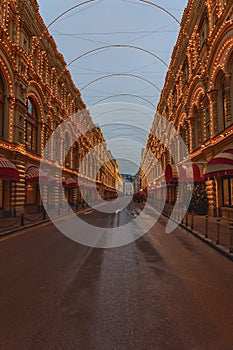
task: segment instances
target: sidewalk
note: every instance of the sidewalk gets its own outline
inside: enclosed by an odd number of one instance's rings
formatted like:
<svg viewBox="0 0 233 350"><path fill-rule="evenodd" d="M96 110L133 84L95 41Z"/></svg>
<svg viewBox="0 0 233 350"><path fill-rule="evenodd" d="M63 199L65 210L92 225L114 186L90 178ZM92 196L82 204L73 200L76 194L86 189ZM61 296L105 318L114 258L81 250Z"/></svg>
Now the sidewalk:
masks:
<svg viewBox="0 0 233 350"><path fill-rule="evenodd" d="M230 224L231 222L225 219L202 215L194 215L192 220L192 213L187 213L183 221L179 225L213 248L220 253L228 258L233 261L233 252L230 252L230 248L233 243L233 230L230 232ZM165 213L161 213L165 216L168 217ZM232 235L232 244L231 242L231 234ZM219 223L217 223L217 219L219 219Z"/></svg>
<svg viewBox="0 0 233 350"><path fill-rule="evenodd" d="M22 218L21 216L13 218L1 218L0 221L0 237L26 229L35 226L43 224L50 221L50 220L44 211L39 213L25 213ZM70 211L65 210L61 208L60 211L59 216L57 212L57 219L62 218L60 217L68 215L71 213L71 209ZM76 214L81 213L86 210L91 208L87 207L77 209L73 208L72 209Z"/></svg>

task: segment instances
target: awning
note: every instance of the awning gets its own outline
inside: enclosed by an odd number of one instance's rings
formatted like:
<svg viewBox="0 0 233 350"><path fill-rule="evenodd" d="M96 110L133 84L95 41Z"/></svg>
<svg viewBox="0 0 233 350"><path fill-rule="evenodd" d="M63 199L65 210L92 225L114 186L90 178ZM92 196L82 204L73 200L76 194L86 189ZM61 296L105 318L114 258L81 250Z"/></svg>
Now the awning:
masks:
<svg viewBox="0 0 233 350"><path fill-rule="evenodd" d="M231 148L230 148L225 150L218 154L208 162L206 167L204 170L204 178L218 176L233 175L233 149Z"/></svg>
<svg viewBox="0 0 233 350"><path fill-rule="evenodd" d="M173 182L177 182L178 180L178 170L176 166L174 165L170 165L169 163L166 167L165 172L165 178L167 183Z"/></svg>
<svg viewBox="0 0 233 350"><path fill-rule="evenodd" d="M68 178L63 178L62 181L62 185L64 188L68 188L69 190L69 188L73 189L78 187L77 181L71 177L66 177Z"/></svg>
<svg viewBox="0 0 233 350"><path fill-rule="evenodd" d="M50 175L49 174L48 179L50 185L54 185L54 186L58 184L58 181L57 180L54 176Z"/></svg>
<svg viewBox="0 0 233 350"><path fill-rule="evenodd" d="M29 166L27 170L25 176L27 185L28 184L46 184L46 186L49 182L49 178L45 172L41 170L39 172L39 168L35 166Z"/></svg>
<svg viewBox="0 0 233 350"><path fill-rule="evenodd" d="M0 160L0 179L10 180L15 181L19 181L19 173L15 165L12 163L7 159L3 157L1 157Z"/></svg>
<svg viewBox="0 0 233 350"><path fill-rule="evenodd" d="M202 163L193 163L191 166L179 165L179 181L182 182L202 182L203 180L203 176L204 164Z"/></svg>

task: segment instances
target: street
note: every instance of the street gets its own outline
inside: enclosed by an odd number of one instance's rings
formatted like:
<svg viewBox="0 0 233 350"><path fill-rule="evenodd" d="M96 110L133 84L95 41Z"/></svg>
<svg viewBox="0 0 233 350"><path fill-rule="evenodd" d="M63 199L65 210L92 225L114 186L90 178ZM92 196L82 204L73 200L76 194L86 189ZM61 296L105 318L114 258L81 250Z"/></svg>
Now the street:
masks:
<svg viewBox="0 0 233 350"><path fill-rule="evenodd" d="M115 249L98 249L82 246L66 238L50 223L26 230L14 235L5 237L0 240L0 316L1 320L0 335L0 348L4 350L74 350L113 350L146 350L150 349L157 350L196 350L233 349L233 267L232 263L181 228L177 228L172 234L165 234L166 218L160 217L159 221L145 236L130 244ZM79 214L82 218L103 227L109 227L112 223L112 215L89 210L88 214ZM119 213L119 225L129 221L130 213L126 208Z"/></svg>

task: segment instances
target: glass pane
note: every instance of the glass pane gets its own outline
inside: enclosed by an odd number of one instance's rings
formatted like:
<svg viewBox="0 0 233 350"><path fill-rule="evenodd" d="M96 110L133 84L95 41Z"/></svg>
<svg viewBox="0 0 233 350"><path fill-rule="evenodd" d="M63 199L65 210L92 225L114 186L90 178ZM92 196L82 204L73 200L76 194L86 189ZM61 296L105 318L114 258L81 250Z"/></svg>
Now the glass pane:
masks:
<svg viewBox="0 0 233 350"><path fill-rule="evenodd" d="M223 182L223 204L224 206L228 206L230 205L229 196L229 186L228 179L224 179Z"/></svg>
<svg viewBox="0 0 233 350"><path fill-rule="evenodd" d="M231 202L230 204L233 205L233 178L231 178L230 181L230 188Z"/></svg>
<svg viewBox="0 0 233 350"><path fill-rule="evenodd" d="M32 125L29 123L27 123L27 127L26 140L27 147L30 149L32 149Z"/></svg>
<svg viewBox="0 0 233 350"><path fill-rule="evenodd" d="M4 84L2 76L0 74L0 91L1 89L3 93L4 91Z"/></svg>
<svg viewBox="0 0 233 350"><path fill-rule="evenodd" d="M4 119L4 105L0 103L0 137L4 136L3 135Z"/></svg>
<svg viewBox="0 0 233 350"><path fill-rule="evenodd" d="M26 197L26 203L29 204L36 204L36 186L34 185L29 185L27 186Z"/></svg>
<svg viewBox="0 0 233 350"><path fill-rule="evenodd" d="M36 150L37 152L37 128L35 127L33 127L33 138L32 143L33 141L32 148L35 152Z"/></svg>
<svg viewBox="0 0 233 350"><path fill-rule="evenodd" d="M3 206L3 180L0 180L0 208L4 207Z"/></svg>
<svg viewBox="0 0 233 350"><path fill-rule="evenodd" d="M28 101L28 112L32 117L33 110L32 103L30 99Z"/></svg>

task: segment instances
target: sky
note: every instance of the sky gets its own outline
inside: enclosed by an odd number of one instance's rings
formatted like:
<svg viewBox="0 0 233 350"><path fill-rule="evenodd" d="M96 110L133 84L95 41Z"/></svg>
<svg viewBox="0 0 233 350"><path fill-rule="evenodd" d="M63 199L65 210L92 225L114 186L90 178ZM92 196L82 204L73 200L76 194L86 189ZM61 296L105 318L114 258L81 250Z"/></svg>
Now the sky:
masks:
<svg viewBox="0 0 233 350"><path fill-rule="evenodd" d="M187 0L150 0L155 4L162 7L165 11L137 0L91 0L60 17L53 25L49 24L64 12L85 1L69 0L59 0L53 1L39 0L40 12L56 42L59 50L63 55L76 85L81 92L82 97L91 113L94 121L102 128L108 145L114 157L119 160L124 158L130 160L128 169L124 160L121 172L135 172L140 163L141 151L145 146L146 139L150 129L165 77L170 61L171 54L179 32L179 25ZM89 54L84 54L94 49L98 50ZM169 12L171 16L164 12Z"/></svg>

